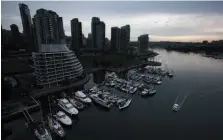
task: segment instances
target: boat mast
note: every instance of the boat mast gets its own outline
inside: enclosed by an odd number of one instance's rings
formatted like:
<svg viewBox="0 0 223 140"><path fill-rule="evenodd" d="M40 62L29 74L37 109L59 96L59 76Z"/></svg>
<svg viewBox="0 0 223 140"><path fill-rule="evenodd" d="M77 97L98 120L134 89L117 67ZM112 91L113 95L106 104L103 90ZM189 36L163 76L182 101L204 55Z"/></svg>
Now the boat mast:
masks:
<svg viewBox="0 0 223 140"><path fill-rule="evenodd" d="M48 98L49 107L51 116L52 118L52 113L50 100L49 95L47 96Z"/></svg>

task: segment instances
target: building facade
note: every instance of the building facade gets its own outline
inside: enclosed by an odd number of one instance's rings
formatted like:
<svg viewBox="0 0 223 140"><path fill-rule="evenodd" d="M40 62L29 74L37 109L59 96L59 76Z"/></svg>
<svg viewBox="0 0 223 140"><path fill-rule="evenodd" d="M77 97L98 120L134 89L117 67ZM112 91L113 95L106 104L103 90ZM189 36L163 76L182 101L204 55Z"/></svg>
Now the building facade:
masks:
<svg viewBox="0 0 223 140"><path fill-rule="evenodd" d="M49 10L43 9L39 9L36 12L35 16L34 14L34 22L36 33L38 47L40 47L42 43L43 44L54 44L63 43L65 42L64 31L63 27L62 18L58 16L56 12Z"/></svg>
<svg viewBox="0 0 223 140"><path fill-rule="evenodd" d="M65 44L42 44L40 48L39 52L34 52L32 53L32 57L34 62L35 74L37 82L38 85L51 87L50 86L60 85L64 80L74 80L79 78L83 73L83 68L79 61L76 57L72 50L71 52Z"/></svg>
<svg viewBox="0 0 223 140"><path fill-rule="evenodd" d="M105 49L105 23L103 22L99 22L96 26L96 43L97 47L95 47L101 50Z"/></svg>
<svg viewBox="0 0 223 140"><path fill-rule="evenodd" d="M92 20L91 26L92 34L92 48L99 49L104 49L105 45L105 23L103 21L99 21L101 20L97 17L93 17Z"/></svg>
<svg viewBox="0 0 223 140"><path fill-rule="evenodd" d="M111 51L114 52L119 52L120 50L120 28L116 27L112 27L111 30Z"/></svg>
<svg viewBox="0 0 223 140"><path fill-rule="evenodd" d="M92 46L91 44L92 48L97 48L97 42L96 44L97 37L96 36L97 32L96 27L99 22L100 24L100 19L97 17L92 17L91 27L92 41Z"/></svg>
<svg viewBox="0 0 223 140"><path fill-rule="evenodd" d="M130 25L126 25L126 26L121 27L120 32L120 47L119 51L121 52L125 52L129 49L130 41Z"/></svg>
<svg viewBox="0 0 223 140"><path fill-rule="evenodd" d="M58 17L58 29L59 39L62 40L62 43L65 43L65 34L63 24L63 18L62 17Z"/></svg>
<svg viewBox="0 0 223 140"><path fill-rule="evenodd" d="M72 40L72 44L71 46L72 50L78 50L82 48L83 48L83 44L82 31L82 26L81 22L79 22L77 18L75 18L71 20L71 32Z"/></svg>
<svg viewBox="0 0 223 140"><path fill-rule="evenodd" d="M148 51L148 47L149 39L148 34L144 34L146 35L142 35L138 37L138 50L139 48L138 52L141 53L146 53Z"/></svg>
<svg viewBox="0 0 223 140"><path fill-rule="evenodd" d="M33 29L32 22L30 12L30 11L27 5L26 5L22 3L20 3L19 6L21 18L22 22L24 35L28 41L33 40L33 36L32 29L33 31L32 27Z"/></svg>

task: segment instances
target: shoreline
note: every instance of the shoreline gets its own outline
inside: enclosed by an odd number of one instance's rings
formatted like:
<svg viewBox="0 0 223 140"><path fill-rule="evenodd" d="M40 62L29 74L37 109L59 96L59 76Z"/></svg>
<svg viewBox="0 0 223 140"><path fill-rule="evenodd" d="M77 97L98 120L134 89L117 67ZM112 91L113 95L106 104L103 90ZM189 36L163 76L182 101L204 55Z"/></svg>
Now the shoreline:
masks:
<svg viewBox="0 0 223 140"><path fill-rule="evenodd" d="M207 57L216 59L220 60L223 59L223 52L219 52L207 53L203 51L183 51L176 49L172 49L162 48L160 49L165 49L167 51L174 51L184 53L192 53L199 54L204 57Z"/></svg>

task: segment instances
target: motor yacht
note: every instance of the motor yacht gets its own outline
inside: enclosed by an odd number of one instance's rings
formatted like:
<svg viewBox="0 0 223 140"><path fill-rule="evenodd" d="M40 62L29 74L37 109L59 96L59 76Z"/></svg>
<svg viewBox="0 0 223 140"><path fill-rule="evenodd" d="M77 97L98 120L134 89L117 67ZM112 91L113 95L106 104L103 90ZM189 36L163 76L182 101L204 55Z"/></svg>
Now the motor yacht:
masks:
<svg viewBox="0 0 223 140"><path fill-rule="evenodd" d="M102 94L91 94L90 96L93 101L98 104L106 108L110 109L111 108L113 104L106 99L104 98Z"/></svg>
<svg viewBox="0 0 223 140"><path fill-rule="evenodd" d="M137 91L137 87L133 87L131 86L129 90L129 93L133 94Z"/></svg>
<svg viewBox="0 0 223 140"><path fill-rule="evenodd" d="M71 97L68 99L71 104L75 107L80 110L83 109L84 109L85 105L79 101Z"/></svg>
<svg viewBox="0 0 223 140"><path fill-rule="evenodd" d="M118 106L120 110L128 107L131 103L131 99L124 99L124 100L118 103Z"/></svg>
<svg viewBox="0 0 223 140"><path fill-rule="evenodd" d="M178 104L174 104L172 108L172 110L177 112L179 109L179 105Z"/></svg>
<svg viewBox="0 0 223 140"><path fill-rule="evenodd" d="M58 121L65 125L69 126L72 125L72 121L70 117L66 115L63 111L58 111L57 113L52 116Z"/></svg>
<svg viewBox="0 0 223 140"><path fill-rule="evenodd" d="M58 104L58 106L70 115L78 115L78 111L67 99L63 98L61 99L59 99Z"/></svg>
<svg viewBox="0 0 223 140"><path fill-rule="evenodd" d="M85 95L82 91L78 91L74 93L74 98L75 98L85 103L90 103L93 101Z"/></svg>
<svg viewBox="0 0 223 140"><path fill-rule="evenodd" d="M167 74L171 79L174 75L173 74L173 72L167 72Z"/></svg>
<svg viewBox="0 0 223 140"><path fill-rule="evenodd" d="M150 88L149 91L149 95L154 95L156 92L156 90L152 88Z"/></svg>

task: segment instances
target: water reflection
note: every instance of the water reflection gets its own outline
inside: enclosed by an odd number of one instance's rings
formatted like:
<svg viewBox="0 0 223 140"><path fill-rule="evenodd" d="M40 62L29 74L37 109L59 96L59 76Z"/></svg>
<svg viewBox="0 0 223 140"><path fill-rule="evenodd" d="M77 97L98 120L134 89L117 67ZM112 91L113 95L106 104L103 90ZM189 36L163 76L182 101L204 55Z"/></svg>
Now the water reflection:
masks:
<svg viewBox="0 0 223 140"><path fill-rule="evenodd" d="M105 76L106 72L104 70L100 70L93 73L93 81L95 84L99 84L103 82L105 80Z"/></svg>
<svg viewBox="0 0 223 140"><path fill-rule="evenodd" d="M100 70L98 71L97 71L92 74L93 76L92 75L92 79L94 83L94 84L98 84L102 83L105 79L106 76L109 72L108 71ZM121 78L125 78L125 77L127 73L128 72L121 72L119 73L115 73Z"/></svg>

